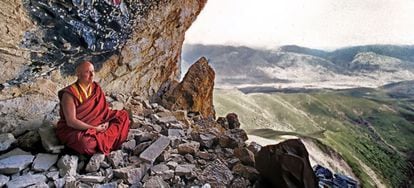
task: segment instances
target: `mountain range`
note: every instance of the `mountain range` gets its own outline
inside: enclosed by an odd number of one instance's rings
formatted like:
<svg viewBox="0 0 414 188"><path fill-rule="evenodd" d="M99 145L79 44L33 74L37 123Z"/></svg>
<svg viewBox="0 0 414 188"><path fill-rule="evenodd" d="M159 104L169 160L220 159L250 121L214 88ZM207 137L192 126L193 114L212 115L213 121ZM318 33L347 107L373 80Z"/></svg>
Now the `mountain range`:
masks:
<svg viewBox="0 0 414 188"><path fill-rule="evenodd" d="M228 86L234 87L253 86L269 86L279 88L334 88L375 87L381 86L389 83L414 79L414 46L376 45L359 46L343 48L332 51L327 51L302 47L293 45L280 47L272 50L264 49L255 49L247 47L240 47L217 45L188 44L183 46L182 61L182 66L183 72L194 62L201 56L206 56L216 73L216 86L220 88Z"/></svg>

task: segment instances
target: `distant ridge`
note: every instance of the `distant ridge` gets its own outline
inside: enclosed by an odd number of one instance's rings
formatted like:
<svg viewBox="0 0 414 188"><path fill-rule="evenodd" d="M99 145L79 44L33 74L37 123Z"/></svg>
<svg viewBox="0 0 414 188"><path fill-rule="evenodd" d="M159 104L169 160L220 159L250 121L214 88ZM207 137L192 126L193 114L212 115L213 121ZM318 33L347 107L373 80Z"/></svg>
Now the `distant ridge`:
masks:
<svg viewBox="0 0 414 188"><path fill-rule="evenodd" d="M250 85L257 86L263 84L274 84L270 87L291 87L291 85L296 85L293 87L306 87L306 85L324 85L323 88L331 88L378 87L389 83L410 80L414 80L414 45L370 45L347 47L330 51L308 48L295 45L282 46L274 50L264 49L257 49L243 46L237 47L233 46L217 45L187 44L183 48L182 59L183 73L194 62L201 56L205 56L216 72L216 86L229 86Z"/></svg>

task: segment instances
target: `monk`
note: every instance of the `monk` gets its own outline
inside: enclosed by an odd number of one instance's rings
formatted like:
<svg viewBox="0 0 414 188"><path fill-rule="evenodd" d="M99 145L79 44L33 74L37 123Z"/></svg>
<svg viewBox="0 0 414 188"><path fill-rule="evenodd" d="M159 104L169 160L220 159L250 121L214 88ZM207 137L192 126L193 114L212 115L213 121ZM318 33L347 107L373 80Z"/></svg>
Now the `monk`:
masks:
<svg viewBox="0 0 414 188"><path fill-rule="evenodd" d="M58 92L58 96L60 101L60 119L57 126L56 134L60 141L64 144L81 154L92 155L98 152L108 155L113 150L119 148L126 139L128 134L130 122L128 113L124 110L119 111L110 109L105 97L104 93L99 85L93 81L94 75L94 65L90 62L86 61L81 63L76 69L77 81Z"/></svg>

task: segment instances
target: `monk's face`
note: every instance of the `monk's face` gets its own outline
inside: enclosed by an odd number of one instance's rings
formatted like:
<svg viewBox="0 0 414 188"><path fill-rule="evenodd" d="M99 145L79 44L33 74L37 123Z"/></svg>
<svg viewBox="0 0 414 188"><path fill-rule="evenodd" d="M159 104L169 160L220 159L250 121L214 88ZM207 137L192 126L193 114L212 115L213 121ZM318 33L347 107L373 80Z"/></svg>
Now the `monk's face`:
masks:
<svg viewBox="0 0 414 188"><path fill-rule="evenodd" d="M77 74L78 80L79 82L85 84L89 84L93 82L94 74L94 67L91 63L87 62L85 62L80 65L79 66L77 70Z"/></svg>

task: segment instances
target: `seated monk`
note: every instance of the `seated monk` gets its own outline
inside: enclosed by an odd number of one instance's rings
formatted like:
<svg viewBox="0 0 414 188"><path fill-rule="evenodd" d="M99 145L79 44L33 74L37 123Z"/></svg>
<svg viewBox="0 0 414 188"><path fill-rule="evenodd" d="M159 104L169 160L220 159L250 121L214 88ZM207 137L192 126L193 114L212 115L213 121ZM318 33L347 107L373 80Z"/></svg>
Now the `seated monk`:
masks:
<svg viewBox="0 0 414 188"><path fill-rule="evenodd" d="M93 81L94 73L94 67L91 62L86 61L81 63L76 69L76 74L78 78L76 82L59 91L58 95L60 102L60 119L57 126L56 134L60 141L64 144L81 154L92 155L97 152L101 152L107 155L114 149L118 149L126 139L128 134L130 122L128 114L125 110L111 110L106 100L104 93L99 85Z"/></svg>

